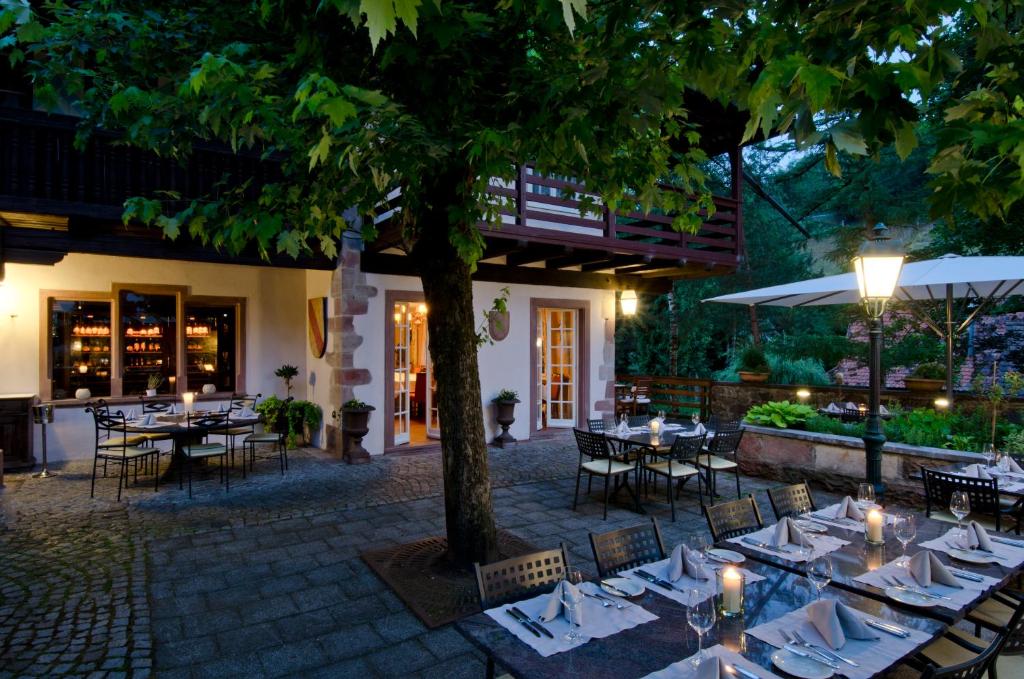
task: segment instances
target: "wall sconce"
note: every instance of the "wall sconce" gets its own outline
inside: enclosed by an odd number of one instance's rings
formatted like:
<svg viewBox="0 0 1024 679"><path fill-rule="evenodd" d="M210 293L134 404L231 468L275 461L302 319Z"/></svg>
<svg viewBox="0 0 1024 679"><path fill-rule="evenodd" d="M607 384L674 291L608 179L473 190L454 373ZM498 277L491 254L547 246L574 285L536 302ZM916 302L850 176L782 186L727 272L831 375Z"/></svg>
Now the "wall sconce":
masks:
<svg viewBox="0 0 1024 679"><path fill-rule="evenodd" d="M634 316L637 312L638 298L635 290L630 289L622 291L620 298L620 304L623 316Z"/></svg>
<svg viewBox="0 0 1024 679"><path fill-rule="evenodd" d="M939 409L944 410L948 408L950 404L948 399L944 397L934 399L934 405Z"/></svg>
<svg viewBox="0 0 1024 679"><path fill-rule="evenodd" d="M803 388L797 390L796 393L797 398L801 400L801 401L805 401L810 398L811 394L810 390Z"/></svg>

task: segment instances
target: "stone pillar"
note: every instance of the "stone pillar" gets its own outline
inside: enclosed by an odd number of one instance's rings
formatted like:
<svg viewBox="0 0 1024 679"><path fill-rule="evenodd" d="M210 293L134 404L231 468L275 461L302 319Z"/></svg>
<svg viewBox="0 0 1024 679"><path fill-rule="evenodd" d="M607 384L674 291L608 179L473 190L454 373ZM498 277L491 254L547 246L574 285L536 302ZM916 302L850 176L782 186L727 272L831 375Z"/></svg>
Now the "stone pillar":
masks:
<svg viewBox="0 0 1024 679"><path fill-rule="evenodd" d="M594 415L600 417L610 417L614 419L615 413L615 333L614 300L613 301L613 313L611 317L604 320L604 339L602 351L602 363L598 369L598 379L604 381L605 385L603 399L596 401Z"/></svg>

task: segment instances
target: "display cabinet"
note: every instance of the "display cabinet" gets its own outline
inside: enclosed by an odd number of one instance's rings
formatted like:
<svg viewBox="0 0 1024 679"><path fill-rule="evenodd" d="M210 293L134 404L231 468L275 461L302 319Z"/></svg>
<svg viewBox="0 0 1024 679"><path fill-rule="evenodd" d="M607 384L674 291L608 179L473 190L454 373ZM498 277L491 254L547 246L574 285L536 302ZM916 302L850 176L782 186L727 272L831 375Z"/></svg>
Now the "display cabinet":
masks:
<svg viewBox="0 0 1024 679"><path fill-rule="evenodd" d="M113 340L111 328L111 303L107 301L67 300L50 299L49 304L49 344L51 375L51 398L56 399L73 398L77 390L84 388L89 390L92 396L111 396L111 364Z"/></svg>
<svg viewBox="0 0 1024 679"><path fill-rule="evenodd" d="M187 390L200 391L206 385L213 384L217 392L234 392L236 368L237 311L234 305L220 305L188 303L185 307L185 345Z"/></svg>
<svg viewBox="0 0 1024 679"><path fill-rule="evenodd" d="M122 384L122 395L141 395L155 386L157 393L175 393L176 363L177 296L172 294L157 294L141 293L130 290L121 290L119 295Z"/></svg>

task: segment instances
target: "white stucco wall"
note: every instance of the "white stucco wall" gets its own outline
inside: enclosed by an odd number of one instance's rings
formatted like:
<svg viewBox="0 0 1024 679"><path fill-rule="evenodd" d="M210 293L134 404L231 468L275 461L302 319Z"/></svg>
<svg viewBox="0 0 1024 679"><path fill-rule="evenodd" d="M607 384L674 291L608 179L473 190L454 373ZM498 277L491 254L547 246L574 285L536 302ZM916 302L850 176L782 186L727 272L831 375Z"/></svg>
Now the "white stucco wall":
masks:
<svg viewBox="0 0 1024 679"><path fill-rule="evenodd" d="M533 429L530 421L530 375L534 368L530 362L530 349L535 340L530 333L530 299L568 299L589 301L589 410L593 414L596 401L604 399L605 382L599 378L599 368L604 362L605 319L610 313L614 319L614 291L514 284L507 284L510 289L510 333L503 341L481 347L478 355L487 440L492 440L500 430L495 421L491 400L502 387L517 390L521 402L516 408L516 421L509 431L519 440L528 439ZM391 321L392 313L385 308L387 291L422 291L420 281L413 277L376 274L367 274L367 284L377 289L377 294L370 299L367 314L355 318L355 331L364 338L354 357L354 367L370 369L373 377L371 384L355 387L355 397L375 407L370 420L370 431L363 441L364 447L373 455L383 454L385 442L385 427L392 425L385 421L385 399L392 397L392 385L385 373L385 324ZM477 325L483 321L483 310L490 307L505 283L473 282L474 306L477 311Z"/></svg>
<svg viewBox="0 0 1024 679"><path fill-rule="evenodd" d="M324 426L331 421L332 406L330 400L331 369L326 358L335 348L338 338L327 332L327 346L323 357L314 359L308 340L305 343L306 364L303 378L306 386L306 394L305 398L319 405L324 413L320 429L314 437L313 444L321 447L325 447ZM305 300L317 297L329 297L333 272L329 271L309 270L305 272ZM333 312L333 301L328 299L327 317L325 319L325 330L328 320Z"/></svg>
<svg viewBox="0 0 1024 679"><path fill-rule="evenodd" d="M47 320L40 317L40 290L64 290L110 292L113 283L182 285L190 287L190 294L246 298L245 339L245 391L284 397L284 383L272 373L284 363L298 365L301 377L294 381L293 396L305 399L312 390L308 380L311 368L317 370L316 400L325 399L328 379L320 362L311 363L306 335L306 313L307 285L315 289L315 295L328 295L330 272L73 254L53 266L7 264L5 289L0 298L0 356L4 357L0 381L0 393L39 393L40 381L40 324ZM92 456L92 419L79 407L62 407L57 410L55 423L48 428L49 456L51 460ZM36 426L36 458L40 451L39 430Z"/></svg>

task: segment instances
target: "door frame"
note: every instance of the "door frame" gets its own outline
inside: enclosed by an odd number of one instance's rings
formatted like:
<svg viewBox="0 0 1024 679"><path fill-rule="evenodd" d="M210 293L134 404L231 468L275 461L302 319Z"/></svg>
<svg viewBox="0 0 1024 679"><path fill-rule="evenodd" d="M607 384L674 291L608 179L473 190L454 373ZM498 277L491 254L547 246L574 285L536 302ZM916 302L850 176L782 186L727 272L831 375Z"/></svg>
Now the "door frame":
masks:
<svg viewBox="0 0 1024 679"><path fill-rule="evenodd" d="M568 309L577 311L576 328L577 355L576 360L577 365L576 412L576 426L585 430L590 411L590 358L589 325L591 313L590 300L541 298L530 297L530 362L529 366L530 382L529 402L530 408L529 430L531 435L537 431L536 424L539 414L536 398L537 390L537 363L539 359L538 350L535 340L537 336L537 316L540 308Z"/></svg>
<svg viewBox="0 0 1024 679"><path fill-rule="evenodd" d="M394 333L393 308L395 303L418 303L425 302L425 294L420 291L396 290L385 290L385 297L384 331L385 342L384 373L385 377L384 420L386 424L384 432L384 448L386 454L390 450L406 450L414 448L408 444L402 444L396 447L394 432L394 374L395 370L394 355Z"/></svg>

